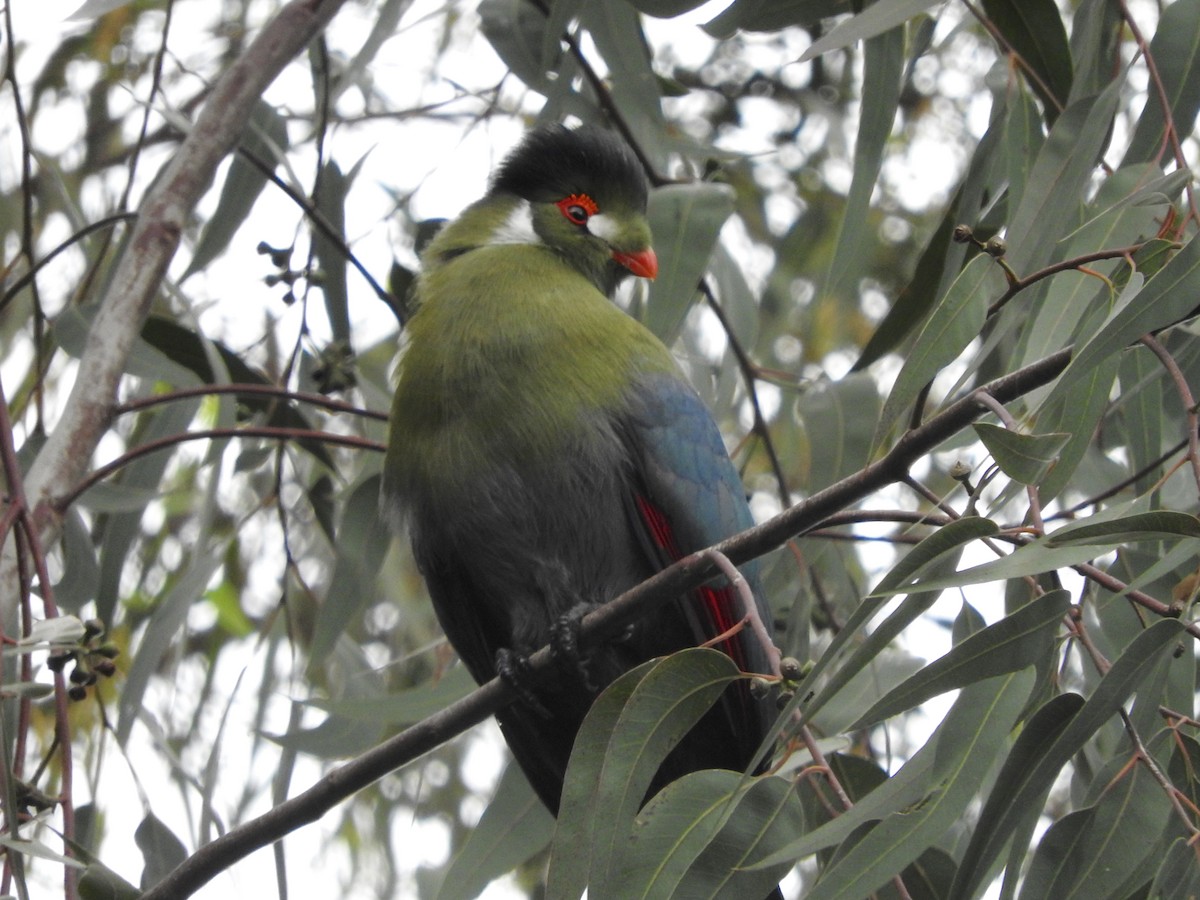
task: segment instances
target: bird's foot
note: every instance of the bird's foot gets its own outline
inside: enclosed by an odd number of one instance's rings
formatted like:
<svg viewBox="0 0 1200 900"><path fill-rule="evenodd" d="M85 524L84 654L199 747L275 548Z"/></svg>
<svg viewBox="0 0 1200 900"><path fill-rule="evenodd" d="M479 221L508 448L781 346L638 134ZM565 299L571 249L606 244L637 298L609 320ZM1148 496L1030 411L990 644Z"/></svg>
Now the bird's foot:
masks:
<svg viewBox="0 0 1200 900"><path fill-rule="evenodd" d="M523 703L540 716L547 719L553 718L550 711L544 706L532 689L530 683L528 657L509 649L501 649L496 653L495 666L497 675L513 689Z"/></svg>
<svg viewBox="0 0 1200 900"><path fill-rule="evenodd" d="M599 689L594 682L589 671L586 659L580 649L579 642L582 620L591 607L581 605L557 618L552 625L550 637L550 645L553 657L562 668L578 677L584 688L591 693L597 693Z"/></svg>

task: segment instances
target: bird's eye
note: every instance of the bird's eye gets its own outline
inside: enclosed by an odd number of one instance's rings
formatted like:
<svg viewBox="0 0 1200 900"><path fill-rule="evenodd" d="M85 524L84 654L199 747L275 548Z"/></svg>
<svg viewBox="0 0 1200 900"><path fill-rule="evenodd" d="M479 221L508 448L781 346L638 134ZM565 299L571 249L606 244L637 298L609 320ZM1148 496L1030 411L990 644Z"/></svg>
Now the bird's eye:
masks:
<svg viewBox="0 0 1200 900"><path fill-rule="evenodd" d="M574 224L580 226L585 225L590 217L598 212L598 206L590 197L584 194L573 194L561 200L556 204L567 219Z"/></svg>

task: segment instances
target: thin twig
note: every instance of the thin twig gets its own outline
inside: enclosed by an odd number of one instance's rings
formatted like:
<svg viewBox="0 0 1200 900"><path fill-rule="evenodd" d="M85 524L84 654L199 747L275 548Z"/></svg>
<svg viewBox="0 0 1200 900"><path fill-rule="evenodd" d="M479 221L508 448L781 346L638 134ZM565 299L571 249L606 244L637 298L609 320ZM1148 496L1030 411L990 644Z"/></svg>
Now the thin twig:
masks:
<svg viewBox="0 0 1200 900"><path fill-rule="evenodd" d="M305 440L318 441L332 445L383 452L386 448L380 443L363 437L326 432L270 426L247 426L235 428L207 429L181 432L163 437L134 448L95 470L65 493L58 497L55 502L60 509L65 510L89 489L137 459L173 446L191 441L256 437L286 441Z"/></svg>
<svg viewBox="0 0 1200 900"><path fill-rule="evenodd" d="M983 390L978 390L974 395L981 404L994 413L1003 424L1006 429L1015 433L1020 429L1016 421L1006 408ZM1029 514L1033 526L1040 535L1045 533L1039 490L1035 484L1027 484L1025 488L1029 503Z"/></svg>
<svg viewBox="0 0 1200 900"><path fill-rule="evenodd" d="M1179 395L1186 417L1188 448L1188 458L1198 490L1200 490L1200 436L1198 432L1200 424L1195 401L1185 376L1173 357L1153 335L1148 334L1140 337L1140 342L1153 352L1171 378Z"/></svg>
<svg viewBox="0 0 1200 900"><path fill-rule="evenodd" d="M1156 97L1162 109L1164 126L1164 140L1170 144L1175 162L1181 171L1189 170L1189 164L1181 146L1179 133L1173 118L1172 107L1155 59L1150 51L1150 45L1145 39L1125 0L1117 0L1121 14L1145 61L1151 83L1154 87ZM1200 221L1200 217L1190 179L1185 185L1190 211L1190 217L1195 221ZM1180 223L1180 234L1185 223Z"/></svg>
<svg viewBox="0 0 1200 900"><path fill-rule="evenodd" d="M747 581L725 555L714 549L709 548L702 551L697 555L712 562L724 575L738 595L741 602L743 621L747 623L762 647L770 666L770 672L753 674L768 674L776 677L780 677L780 662L782 655L769 633L760 613L757 601Z"/></svg>
<svg viewBox="0 0 1200 900"><path fill-rule="evenodd" d="M717 317L738 365L750 401L754 421L752 430L762 443L767 452L768 460L777 483L781 501L784 506L790 506L793 501L778 453L770 434L768 423L762 409L757 390L758 373L746 350L742 345L724 311L716 299L708 278L704 276L697 285L709 307Z"/></svg>
<svg viewBox="0 0 1200 900"><path fill-rule="evenodd" d="M213 384L175 390L122 402L114 408L114 415L140 411L161 404L211 395L252 395L313 405L335 412L386 422L388 418L386 413L368 409L318 393L290 390L271 384L231 383L227 384Z"/></svg>
<svg viewBox="0 0 1200 900"><path fill-rule="evenodd" d="M1002 309L1014 296L1032 285L1053 275L1068 271L1083 269L1086 263L1109 259L1124 258L1131 259L1134 253L1142 248L1143 244L1135 244L1128 247L1096 251L1050 264L1026 276L1011 281L1003 294L988 307L986 317L990 319Z"/></svg>
<svg viewBox="0 0 1200 900"><path fill-rule="evenodd" d="M1118 707L1118 711L1128 735L1135 748L1135 760L1141 764L1162 789L1182 823L1184 828L1191 836L1189 840L1194 842L1200 834L1192 816L1181 801L1180 792L1162 771L1144 744L1129 715L1123 707Z"/></svg>

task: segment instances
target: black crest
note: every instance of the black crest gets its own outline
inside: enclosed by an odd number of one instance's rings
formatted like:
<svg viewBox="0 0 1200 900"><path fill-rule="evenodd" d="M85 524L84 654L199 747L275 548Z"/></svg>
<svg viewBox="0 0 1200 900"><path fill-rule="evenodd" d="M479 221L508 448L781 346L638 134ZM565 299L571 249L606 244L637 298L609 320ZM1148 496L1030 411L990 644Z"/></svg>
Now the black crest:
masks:
<svg viewBox="0 0 1200 900"><path fill-rule="evenodd" d="M519 146L504 160L493 178L492 192L508 192L534 202L550 202L575 193L586 193L609 203L618 202L638 210L646 208L647 184L641 164L624 142L611 133L595 127L584 126L574 129L561 125L550 125L531 130Z"/></svg>

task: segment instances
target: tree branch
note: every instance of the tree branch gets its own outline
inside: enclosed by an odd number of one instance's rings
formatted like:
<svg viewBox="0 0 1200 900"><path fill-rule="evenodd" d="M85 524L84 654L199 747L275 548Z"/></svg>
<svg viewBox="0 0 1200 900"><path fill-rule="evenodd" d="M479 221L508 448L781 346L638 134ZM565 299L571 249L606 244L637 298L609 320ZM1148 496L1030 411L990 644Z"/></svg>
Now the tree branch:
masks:
<svg viewBox="0 0 1200 900"><path fill-rule="evenodd" d="M332 770L310 788L205 845L144 894L142 900L183 900L237 861L317 819L356 792L480 722L516 699L516 693L502 679L494 678L468 696L347 763ZM902 437L884 458L763 523L713 547L737 564L764 554L800 533L813 529L836 511L903 477L913 463L985 412L972 392ZM703 552L689 555L584 617L579 631L582 649L621 633L628 624L720 573L711 555ZM979 388L1001 402L1007 402L1053 380L1067 365L1072 351L1068 348ZM557 664L547 646L528 657L532 679L551 676Z"/></svg>
<svg viewBox="0 0 1200 900"><path fill-rule="evenodd" d="M59 521L53 501L56 492L81 480L109 423L118 388L134 343L178 246L187 217L210 185L218 165L237 143L254 105L279 73L325 26L345 0L293 0L271 20L217 83L184 142L144 198L125 253L121 256L92 326L65 409L25 478L25 493L36 530L48 545ZM7 614L17 595L15 557L9 543L0 562L0 614Z"/></svg>

